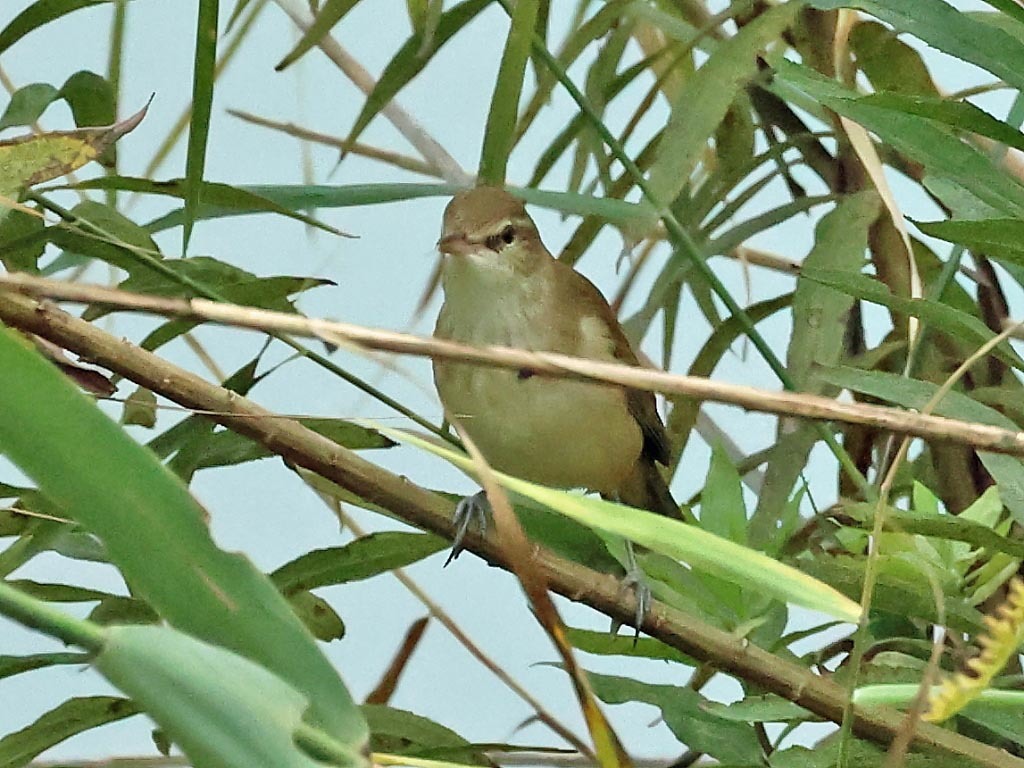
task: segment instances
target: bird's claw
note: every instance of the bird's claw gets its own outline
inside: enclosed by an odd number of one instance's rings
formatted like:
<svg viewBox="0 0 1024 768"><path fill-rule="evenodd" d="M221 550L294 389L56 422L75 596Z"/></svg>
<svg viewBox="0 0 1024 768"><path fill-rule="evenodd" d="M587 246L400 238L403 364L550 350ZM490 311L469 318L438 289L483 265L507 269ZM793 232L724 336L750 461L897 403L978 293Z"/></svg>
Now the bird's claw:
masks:
<svg viewBox="0 0 1024 768"><path fill-rule="evenodd" d="M635 594L634 632L634 646L639 638L640 628L650 608L652 598L652 594L643 572L636 560L632 545L627 540L627 569L621 583L622 590L631 589ZM611 634L616 634L623 624L620 620L612 619Z"/></svg>
<svg viewBox="0 0 1024 768"><path fill-rule="evenodd" d="M650 608L652 594L642 572L638 569L628 571L621 581L622 590L630 589L634 592L636 603L633 619L634 635L634 646L639 638L640 628ZM623 626L623 622L613 618L611 629L611 634L617 634L619 629Z"/></svg>
<svg viewBox="0 0 1024 768"><path fill-rule="evenodd" d="M490 511L489 503L484 492L481 491L475 494L464 497L458 502L453 515L453 521L456 527L452 548L444 564L445 567L454 560L458 558L464 549L463 540L472 522L476 520L478 530L482 535L486 533Z"/></svg>

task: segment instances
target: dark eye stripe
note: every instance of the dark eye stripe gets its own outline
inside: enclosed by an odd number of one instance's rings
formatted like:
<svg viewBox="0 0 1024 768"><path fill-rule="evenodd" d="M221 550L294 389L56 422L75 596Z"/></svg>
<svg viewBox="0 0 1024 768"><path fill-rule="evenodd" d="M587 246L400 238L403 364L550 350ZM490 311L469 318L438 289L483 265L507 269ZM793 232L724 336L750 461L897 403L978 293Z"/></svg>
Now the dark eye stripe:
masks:
<svg viewBox="0 0 1024 768"><path fill-rule="evenodd" d="M486 247L491 250L497 252L501 250L506 246L511 244L515 241L516 235L516 230L514 226L509 224L498 233L490 236L486 238L485 243Z"/></svg>

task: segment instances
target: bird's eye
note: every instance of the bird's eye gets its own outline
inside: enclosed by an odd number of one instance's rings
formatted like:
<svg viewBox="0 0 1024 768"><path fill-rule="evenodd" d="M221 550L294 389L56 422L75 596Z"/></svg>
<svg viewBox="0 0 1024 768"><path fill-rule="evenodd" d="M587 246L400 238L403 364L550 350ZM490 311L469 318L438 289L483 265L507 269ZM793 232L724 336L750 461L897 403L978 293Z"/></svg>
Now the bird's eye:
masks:
<svg viewBox="0 0 1024 768"><path fill-rule="evenodd" d="M514 225L508 225L499 233L488 237L485 243L488 248L496 252L501 250L504 247L511 244L515 241L516 233Z"/></svg>

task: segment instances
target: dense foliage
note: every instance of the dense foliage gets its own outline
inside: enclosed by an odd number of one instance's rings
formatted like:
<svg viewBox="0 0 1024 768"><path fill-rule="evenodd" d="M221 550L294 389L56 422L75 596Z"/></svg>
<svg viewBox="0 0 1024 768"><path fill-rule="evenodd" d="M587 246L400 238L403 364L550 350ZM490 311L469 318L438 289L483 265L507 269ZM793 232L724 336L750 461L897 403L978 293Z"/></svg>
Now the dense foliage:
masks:
<svg viewBox="0 0 1024 768"><path fill-rule="evenodd" d="M388 705L423 627L414 627L380 686L359 706L319 646L342 637L342 616L317 590L394 571L440 552L451 533L452 498L387 471L387 450L405 441L460 461L440 421L354 374L333 351L352 338L292 328L306 290L331 287L319 275L263 274L237 254L192 255L188 244L213 218L240 229L255 217L283 217L326 238L346 235L326 219L332 210L449 194L476 181L510 185L529 203L568 214L574 230L556 255L566 262L614 263L606 234L616 231L630 252L610 298L633 342L661 345L653 365L712 382L698 394L690 379L639 383L665 393L674 466L705 479L688 503L692 525L631 514L602 501L507 481L527 534L545 548L533 560L509 541L470 536L468 548L520 576L534 612L556 642L590 736L574 736L561 713L537 712L554 742L604 766L629 765L643 735L614 730L601 713L627 701L654 705L679 743L680 767L703 759L730 766L1024 765L1024 698L1018 647L1024 635L1024 589L1015 578L1024 556L1024 399L1011 315L1024 286L1024 8L1003 0L967 12L941 0L740 2L609 0L603 4L494 0L407 0L409 36L371 82L337 45L355 0L276 1L287 13L261 16L269 0L198 0L187 120L155 127L167 138L146 171L129 176L116 152L153 119L118 98L132 13L147 0L34 1L0 30L0 55L29 47L37 31L101 9L111 18L108 38L82 41L110 58L103 75L79 67L71 50L63 82L12 85L0 122L0 262L28 280L0 282L0 447L9 461L0 491L0 612L74 646L66 651L0 656L0 680L58 665L92 665L125 695L72 697L22 730L0 737L0 766L25 764L72 735L144 712L154 721L157 747L180 749L195 766L354 764L431 760L485 766L513 754L505 732L478 746L433 721L429 699L408 712ZM355 155L379 163L355 178L294 185L263 184L257 162L249 186L221 183L208 172L211 117L220 69L262 24L294 24L301 32L294 50L272 52L282 70L322 49L366 94L348 134L331 137L255 114L240 118L266 127L268 147L300 139L338 148L342 173ZM354 504L424 531L388 529L305 554L269 573L217 546L189 486L197 474L277 456L275 471L297 474L335 509ZM469 174L395 99L410 83L430 80L435 57L475 30L482 16L500 16L508 37L488 47L498 66L477 170ZM279 417L245 399L266 378L301 364L365 392L447 449L375 423ZM145 299L206 299L295 353L271 366L262 355L211 384L165 360L164 347L186 340L206 356L192 332L210 320L199 305ZM644 545L640 560L655 598L638 640L562 626L543 586L628 622L635 596L607 576L622 574L622 535ZM707 399L779 415L757 450L700 412ZM665 660L661 682L584 672L590 654ZM716 369L744 344L750 371L770 371L775 381L743 394L715 382ZM109 564L121 574L123 591L96 590L63 578L63 560ZM167 318L129 344L103 330L111 313L143 308ZM368 127L387 118L416 154L364 143ZM180 139L187 144L181 178L164 179L155 171ZM734 678L740 698L716 702L705 687L717 672ZM748 302L741 284L768 274L782 292ZM16 570L50 555L51 581L17 578ZM102 293L82 275L101 262L120 292ZM54 306L78 282L86 309L70 317ZM162 215L148 220L131 209L138 196L166 201ZM761 330L783 317L793 328L783 344ZM192 414L156 419L157 402L181 405ZM396 340L361 338L363 346L396 351ZM89 603L87 620L58 605ZM699 350L682 358L682 336ZM800 395L772 400L772 388Z"/></svg>

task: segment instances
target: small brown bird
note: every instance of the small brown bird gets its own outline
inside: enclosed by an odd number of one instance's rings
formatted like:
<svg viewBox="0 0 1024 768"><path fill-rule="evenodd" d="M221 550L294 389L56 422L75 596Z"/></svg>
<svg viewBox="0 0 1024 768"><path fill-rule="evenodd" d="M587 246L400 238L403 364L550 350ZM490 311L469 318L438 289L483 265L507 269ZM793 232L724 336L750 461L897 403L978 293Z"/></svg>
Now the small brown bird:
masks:
<svg viewBox="0 0 1024 768"><path fill-rule="evenodd" d="M682 517L656 465L669 463L669 442L652 393L599 384L536 376L530 373L434 359L434 381L446 411L457 418L491 464L499 470L541 484L563 488L583 488L635 507L678 518ZM607 301L589 280L549 254L522 202L498 187L480 187L456 194L445 210L439 248L445 257L441 276L445 298L435 330L436 337L474 345L502 345L533 351L549 351L601 361L638 365L638 360Z"/></svg>

